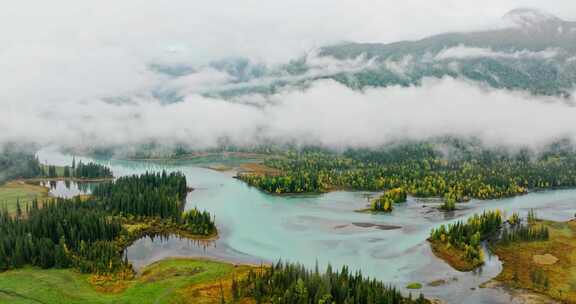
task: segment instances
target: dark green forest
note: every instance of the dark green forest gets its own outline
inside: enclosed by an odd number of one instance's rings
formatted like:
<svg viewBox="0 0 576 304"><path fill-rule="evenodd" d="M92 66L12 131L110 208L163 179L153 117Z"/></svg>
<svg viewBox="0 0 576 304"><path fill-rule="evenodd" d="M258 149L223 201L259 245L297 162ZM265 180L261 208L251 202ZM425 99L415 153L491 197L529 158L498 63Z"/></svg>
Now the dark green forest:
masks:
<svg viewBox="0 0 576 304"><path fill-rule="evenodd" d="M138 216L157 216L163 218L172 218L176 219L180 217L187 192L186 179L184 175L180 173L167 173L164 171L160 173L147 173L140 175L136 175L121 177L113 181L101 183L93 189L92 195L99 199L107 210L115 214L120 214Z"/></svg>
<svg viewBox="0 0 576 304"><path fill-rule="evenodd" d="M27 265L33 265L45 268L62 268L75 267L84 272L110 272L118 270L125 266L121 253L121 248L116 248L114 241L120 234L122 229L121 222L117 219L110 217L103 211L98 209L94 201L82 202L78 199L69 200L65 199L55 199L40 206L37 201L33 202L24 215L20 214L14 217L3 211L0 216L0 270L17 268Z"/></svg>
<svg viewBox="0 0 576 304"><path fill-rule="evenodd" d="M42 173L44 177L53 178L63 177L66 178L91 179L112 178L113 176L112 172L109 167L92 162L86 163L86 164L80 161L77 165L74 159L72 166L65 166L62 168L62 172L58 172L57 166L51 165L47 165L43 167Z"/></svg>
<svg viewBox="0 0 576 304"><path fill-rule="evenodd" d="M71 175L78 178L94 178L111 177L113 176L111 170L106 166L105 166L91 162L85 164L80 161L77 165L73 164L71 171ZM66 168L64 174L66 177Z"/></svg>
<svg viewBox="0 0 576 304"><path fill-rule="evenodd" d="M92 197L83 202L79 197L72 199L59 198L39 205L37 200L23 210L19 205L17 215L11 215L4 209L0 214L0 270L19 268L25 265L33 265L45 268L76 268L83 272L96 273L112 273L131 269L130 265L123 258L124 248L135 238L143 235L134 235L122 225L127 222L134 223L158 222L165 227L176 227L193 235L204 236L216 234L214 220L208 212L201 212L195 209L182 213L186 192L186 177L180 173L168 174L164 171L158 174L152 173L123 177L114 182L107 182L97 186Z"/></svg>
<svg viewBox="0 0 576 304"><path fill-rule="evenodd" d="M419 304L430 303L421 295L415 298L404 296L396 289L379 281L365 277L359 272L352 272L345 266L339 271L334 271L330 265L325 272L320 272L317 266L314 271L308 270L300 264L278 262L260 271L251 271L246 278L232 282L232 289L233 299L237 301L245 297L255 298L256 303L308 304L346 304L350 303L361 304Z"/></svg>
<svg viewBox="0 0 576 304"><path fill-rule="evenodd" d="M121 177L113 181L100 183L93 189L92 194L99 202L103 209L113 214L134 219L158 218L178 224L181 228L192 234L201 235L211 235L216 233L216 228L213 217L207 212L194 209L184 212L185 200L188 190L185 176L179 172L170 172L163 171L158 173L147 172L143 174Z"/></svg>

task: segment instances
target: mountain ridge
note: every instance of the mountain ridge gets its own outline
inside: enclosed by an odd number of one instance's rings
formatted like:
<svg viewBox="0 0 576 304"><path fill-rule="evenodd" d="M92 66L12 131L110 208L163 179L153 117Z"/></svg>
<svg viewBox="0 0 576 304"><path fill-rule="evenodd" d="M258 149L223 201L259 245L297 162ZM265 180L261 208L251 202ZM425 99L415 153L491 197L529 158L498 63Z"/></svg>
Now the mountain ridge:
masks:
<svg viewBox="0 0 576 304"><path fill-rule="evenodd" d="M387 43L369 43L347 42L322 47L313 52L276 66L268 66L240 58L212 62L207 66L231 76L232 81L222 86L201 92L205 95L223 98L231 98L248 94L270 95L291 88L304 88L311 82L323 79L331 79L354 89L363 89L367 87L410 86L421 85L424 78L440 78L449 77L467 80L498 89L525 91L537 95L559 96L566 97L572 96L576 87L576 22L563 20L553 15L534 9L521 8L510 11L502 18L506 26L494 29L468 32L450 32L435 35L418 40Z"/></svg>

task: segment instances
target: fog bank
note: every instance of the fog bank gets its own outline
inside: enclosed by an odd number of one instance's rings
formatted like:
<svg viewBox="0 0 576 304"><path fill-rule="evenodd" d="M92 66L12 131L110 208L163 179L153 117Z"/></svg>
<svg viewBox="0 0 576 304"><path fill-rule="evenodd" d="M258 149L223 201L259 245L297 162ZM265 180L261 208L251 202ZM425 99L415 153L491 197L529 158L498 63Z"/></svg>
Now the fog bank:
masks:
<svg viewBox="0 0 576 304"><path fill-rule="evenodd" d="M0 142L27 141L45 145L55 145L67 147L100 147L137 144L151 141L170 144L179 143L195 149L214 148L223 140L236 145L252 145L269 141L305 144L317 144L330 147L360 147L377 146L400 139L424 139L445 135L476 137L489 144L536 147L561 138L576 139L576 108L563 99L535 97L525 94L503 90L489 90L457 79L427 79L420 87L393 87L355 91L331 80L316 81L306 89L289 89L271 96L243 96L244 101L259 99L258 106L245 102L220 100L195 94L188 94L181 103L164 104L149 96L133 96L129 102L117 103L95 98L82 101L36 103L32 108L27 104L9 104L4 107L0 128L9 132L0 132Z"/></svg>
<svg viewBox="0 0 576 304"><path fill-rule="evenodd" d="M348 60L320 57L313 51L319 46L344 40L386 42L419 38L445 31L479 29L496 24L504 12L519 6L537 6L561 17L576 16L576 6L573 1L511 0L476 3L452 2L440 4L422 0L410 0L392 4L379 1L306 1L274 2L261 0L212 2L173 1L168 4L157 0L39 2L27 0L10 3L0 1L0 112L0 145L10 142L21 142L77 148L134 145L151 142L184 145L195 150L215 147L224 142L242 146L269 142L325 145L329 147L376 146L400 139L423 139L445 135L477 137L489 144L536 147L560 138L574 138L576 131L574 100L531 96L521 92L493 89L451 78L428 79L411 87L392 87L354 90L330 80L314 80L336 75L374 69L374 62L361 56ZM460 45L443 50L435 59L441 61L475 58L553 59L563 54L558 50L502 52L498 50ZM214 58L247 57L256 75L260 66L269 73L243 79L224 69L217 69L209 64ZM287 85L266 93L253 92L225 99L210 97L210 92L251 88L279 82ZM386 69L402 77L414 59L407 55L403 60L383 62ZM300 69L295 58L306 58L306 66L301 74L273 68L291 62L290 68ZM180 76L154 70L154 63L176 70L187 70Z"/></svg>

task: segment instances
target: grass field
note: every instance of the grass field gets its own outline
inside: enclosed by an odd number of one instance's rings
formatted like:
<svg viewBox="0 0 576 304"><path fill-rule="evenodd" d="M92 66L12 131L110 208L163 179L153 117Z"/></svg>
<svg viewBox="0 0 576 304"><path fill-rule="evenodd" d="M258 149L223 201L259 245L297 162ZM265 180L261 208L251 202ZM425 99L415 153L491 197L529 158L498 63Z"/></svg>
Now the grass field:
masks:
<svg viewBox="0 0 576 304"><path fill-rule="evenodd" d="M516 242L506 246L496 246L492 249L503 262L503 270L496 279L506 285L513 287L527 289L547 295L566 303L576 303L576 221L570 221L565 223L546 221L540 221L535 225L544 225L549 228L550 236L549 241L525 242Z"/></svg>
<svg viewBox="0 0 576 304"><path fill-rule="evenodd" d="M252 266L236 266L226 263L204 260L180 259L167 259L148 266L134 279L112 283L99 283L93 276L78 273L73 270L26 268L0 273L0 303L135 303L139 304L150 303L194 303L205 304L220 303L221 289L222 285L226 299L230 300L230 285L232 276L241 277L247 273Z"/></svg>
<svg viewBox="0 0 576 304"><path fill-rule="evenodd" d="M26 204L30 203L35 197L41 200L47 197L49 190L45 187L38 185L31 184L21 181L10 181L0 186L0 206L6 206L9 212L12 213L16 211L16 204L19 199L20 202L23 209Z"/></svg>

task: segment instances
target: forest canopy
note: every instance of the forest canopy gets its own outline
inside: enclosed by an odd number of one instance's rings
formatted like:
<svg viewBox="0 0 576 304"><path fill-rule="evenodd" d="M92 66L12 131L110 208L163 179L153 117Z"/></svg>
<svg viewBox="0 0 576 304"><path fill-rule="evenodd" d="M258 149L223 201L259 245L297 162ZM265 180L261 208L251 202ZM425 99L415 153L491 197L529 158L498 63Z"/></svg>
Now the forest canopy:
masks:
<svg viewBox="0 0 576 304"><path fill-rule="evenodd" d="M262 271L251 271L246 278L233 282L232 289L233 298L236 302L245 297L250 297L256 300L256 303L285 303L302 304L321 303L346 304L350 303L367 304L378 304L382 303L397 304L421 304L430 303L421 294L418 298L406 297L393 287L376 280L365 277L359 272L351 272L345 265L340 271L334 270L329 265L325 272L319 272L318 267L313 271L308 270L300 264L278 262L266 268Z"/></svg>
<svg viewBox="0 0 576 304"><path fill-rule="evenodd" d="M379 191L401 188L411 195L417 197L439 197L445 200L444 209L455 209L455 203L474 199L493 199L521 195L533 190L569 187L576 187L576 154L574 150L559 146L551 146L542 153L536 154L527 150L516 152L485 148L481 145L454 139L446 139L438 142L419 142L405 143L381 149L351 149L341 153L319 149L312 149L287 152L279 156L265 160L263 164L281 173L274 174L246 172L238 174L238 178L251 185L270 193L296 193L323 192L340 189Z"/></svg>
<svg viewBox="0 0 576 304"><path fill-rule="evenodd" d="M98 185L94 191L94 195L86 200L81 200L78 196L73 199L64 199L60 198L45 202L41 205L35 200L22 211L20 205L16 216L10 215L6 209L0 213L0 270L14 269L27 265L33 265L45 268L75 268L83 272L94 273L111 273L131 271L131 266L123 257L124 249L135 239L143 236L147 231L133 231L126 228L125 224L139 224L156 232L155 226L182 231L194 236L210 236L216 234L216 228L213 217L207 211L192 210L183 214L186 192L186 177L180 173L149 173L124 177Z"/></svg>

